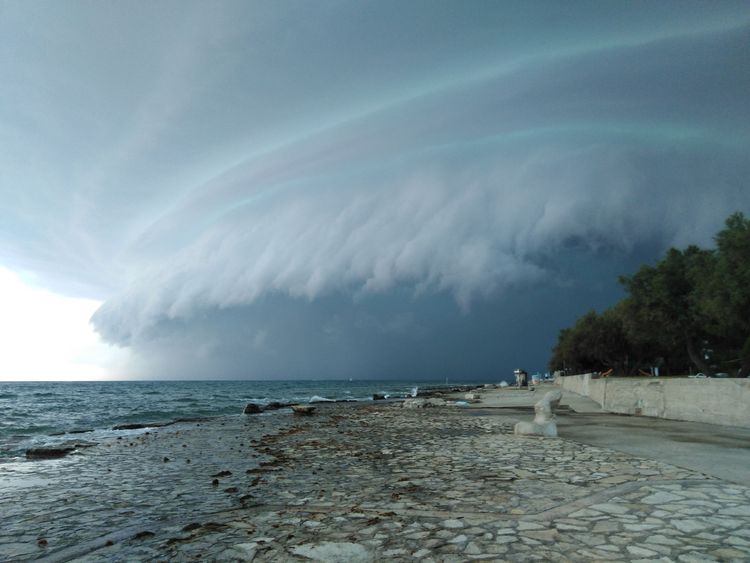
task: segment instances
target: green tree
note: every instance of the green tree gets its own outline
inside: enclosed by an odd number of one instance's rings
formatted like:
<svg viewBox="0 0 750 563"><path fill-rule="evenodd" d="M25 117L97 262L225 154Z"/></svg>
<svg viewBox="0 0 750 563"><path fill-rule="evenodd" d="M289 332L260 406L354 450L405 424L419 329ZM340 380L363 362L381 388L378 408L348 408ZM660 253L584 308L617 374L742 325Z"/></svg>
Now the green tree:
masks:
<svg viewBox="0 0 750 563"><path fill-rule="evenodd" d="M672 248L654 265L644 265L632 275L619 278L627 293L627 297L601 315L592 311L580 318L574 326L561 331L550 362L551 369L559 369L564 366L578 371L586 371L612 368L619 373L634 373L637 369L655 365L667 366L667 372L690 365L711 376L717 367L730 370L740 376L750 376L750 220L741 213L735 213L726 220L725 228L715 236L716 250L707 250L694 246L681 250Z"/></svg>
<svg viewBox="0 0 750 563"><path fill-rule="evenodd" d="M710 342L705 320L696 304L700 294L698 290L700 280L711 272L715 261L714 253L691 245L684 252L673 248L654 266L644 266L633 276L619 278L628 293L625 308L625 329L630 341L642 343L650 343L661 357L678 357L684 352L691 363L700 371L710 374L711 369L705 358L704 351Z"/></svg>
<svg viewBox="0 0 750 563"><path fill-rule="evenodd" d="M618 373L627 373L631 350L624 329L619 307L615 307L606 311L600 315L592 310L578 320L573 328L562 329L550 363L550 368L554 370L568 368L577 371L603 371L611 368Z"/></svg>
<svg viewBox="0 0 750 563"><path fill-rule="evenodd" d="M725 228L716 235L717 250L711 273L703 278L697 293L697 308L708 332L729 355L738 376L747 377L750 373L750 220L741 213L735 213L726 220Z"/></svg>

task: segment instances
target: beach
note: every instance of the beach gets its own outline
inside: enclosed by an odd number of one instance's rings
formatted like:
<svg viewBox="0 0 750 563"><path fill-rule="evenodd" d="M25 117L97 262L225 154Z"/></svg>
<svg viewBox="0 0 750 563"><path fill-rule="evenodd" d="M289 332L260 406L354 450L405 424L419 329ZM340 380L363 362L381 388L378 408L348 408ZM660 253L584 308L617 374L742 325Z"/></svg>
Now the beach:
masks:
<svg viewBox="0 0 750 563"><path fill-rule="evenodd" d="M464 561L468 560L525 561L747 560L750 556L750 488L707 472L568 438L563 424L558 438L513 435L514 422L533 417L531 406L550 385L534 393L509 389L479 389L480 400L467 406L449 405L461 395L448 396L449 407L402 408L400 402L318 404L313 416L296 416L288 409L254 415L240 414L135 431L79 449L62 459L0 464L0 560L85 561L173 560L178 561ZM561 409L567 425L577 415L564 400Z"/></svg>

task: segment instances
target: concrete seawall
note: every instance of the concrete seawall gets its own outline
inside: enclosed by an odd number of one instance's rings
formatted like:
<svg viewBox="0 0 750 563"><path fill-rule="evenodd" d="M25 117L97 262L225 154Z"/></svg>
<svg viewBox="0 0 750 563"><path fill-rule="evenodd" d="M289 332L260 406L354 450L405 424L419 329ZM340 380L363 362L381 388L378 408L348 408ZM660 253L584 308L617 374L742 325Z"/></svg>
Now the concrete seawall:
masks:
<svg viewBox="0 0 750 563"><path fill-rule="evenodd" d="M646 416L736 426L750 428L750 379L651 378L629 377L594 378L592 374L557 377L556 383L564 389L590 398L600 404L604 410L615 413Z"/></svg>

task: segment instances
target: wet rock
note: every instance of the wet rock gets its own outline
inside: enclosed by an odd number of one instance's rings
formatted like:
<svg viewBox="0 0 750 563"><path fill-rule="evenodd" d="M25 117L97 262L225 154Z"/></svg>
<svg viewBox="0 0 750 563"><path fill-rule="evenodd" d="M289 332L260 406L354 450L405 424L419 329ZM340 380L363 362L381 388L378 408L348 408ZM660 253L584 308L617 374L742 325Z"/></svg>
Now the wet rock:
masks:
<svg viewBox="0 0 750 563"><path fill-rule="evenodd" d="M265 410L278 410L278 409L291 407L293 403L277 402L270 402L265 408Z"/></svg>
<svg viewBox="0 0 750 563"><path fill-rule="evenodd" d="M67 446L68 447L45 447L31 448L26 450L25 454L28 459L52 459L61 458L72 452L76 448Z"/></svg>
<svg viewBox="0 0 750 563"><path fill-rule="evenodd" d="M402 408L423 408L425 405L425 399L407 399L401 403Z"/></svg>
<svg viewBox="0 0 750 563"><path fill-rule="evenodd" d="M87 448L96 446L99 443L88 441L77 441L73 442L66 442L64 447L71 447L75 449L82 448Z"/></svg>
<svg viewBox="0 0 750 563"><path fill-rule="evenodd" d="M248 403L245 407L243 413L246 414L257 414L263 412L263 410L261 406L257 404L253 403Z"/></svg>
<svg viewBox="0 0 750 563"><path fill-rule="evenodd" d="M377 393L375 393L372 398L374 402L375 401L384 400L386 399L385 395Z"/></svg>
<svg viewBox="0 0 750 563"><path fill-rule="evenodd" d="M415 399L407 399L400 405L404 408L423 408L445 406L448 404L444 399L436 398L423 399L421 398L417 398Z"/></svg>
<svg viewBox="0 0 750 563"><path fill-rule="evenodd" d="M147 530L145 530L135 534L133 537L134 540L140 540L149 538L155 536L155 533Z"/></svg>
<svg viewBox="0 0 750 563"><path fill-rule="evenodd" d="M313 414L316 409L316 407L308 405L292 405L292 409L295 414L300 415L309 416Z"/></svg>

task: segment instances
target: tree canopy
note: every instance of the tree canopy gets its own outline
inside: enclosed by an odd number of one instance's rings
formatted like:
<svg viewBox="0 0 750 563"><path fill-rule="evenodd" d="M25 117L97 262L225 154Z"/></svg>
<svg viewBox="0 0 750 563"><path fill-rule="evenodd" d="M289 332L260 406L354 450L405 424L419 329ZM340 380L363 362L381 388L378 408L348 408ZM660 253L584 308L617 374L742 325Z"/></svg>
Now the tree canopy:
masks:
<svg viewBox="0 0 750 563"><path fill-rule="evenodd" d="M663 367L667 373L683 373L693 369L711 375L719 371L742 377L750 375L750 221L741 213L735 213L726 220L724 229L715 236L716 248L706 250L693 245L683 250L672 248L654 265L644 265L633 275L620 277L620 281L626 292L626 297L614 306L600 314L592 310L578 320L573 327L562 329L552 353L550 369L576 372L612 370L620 374L633 374L654 366Z"/></svg>

